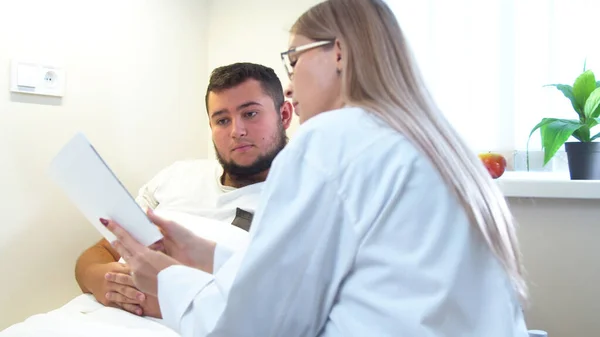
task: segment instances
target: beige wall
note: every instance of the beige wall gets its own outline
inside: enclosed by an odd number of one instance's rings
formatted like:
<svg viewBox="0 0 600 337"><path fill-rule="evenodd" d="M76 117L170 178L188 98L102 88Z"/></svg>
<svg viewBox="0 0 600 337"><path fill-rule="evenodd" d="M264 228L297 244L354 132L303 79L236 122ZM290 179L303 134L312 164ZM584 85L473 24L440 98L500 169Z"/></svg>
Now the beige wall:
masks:
<svg viewBox="0 0 600 337"><path fill-rule="evenodd" d="M532 304L527 313L529 327L547 330L550 337L585 336L600 336L600 248L597 243L600 236L600 200L552 199L524 199L510 199L510 204L515 215L520 224L520 237L526 267L531 285Z"/></svg>
<svg viewBox="0 0 600 337"><path fill-rule="evenodd" d="M4 273L0 285L0 330L32 314L56 308L79 293L73 277L74 260L82 250L99 239L98 233L88 225L78 211L51 182L44 173L49 161L67 139L80 130L87 134L130 191L136 193L141 184L166 165L181 158L206 156L207 127L203 99L207 76L206 34L207 30L206 2L202 0L174 0L164 1L126 0L83 1L75 0L1 0L0 5L0 211L3 217L0 233L0 269ZM9 59L32 57L62 65L67 71L66 93L62 100L9 93Z"/></svg>

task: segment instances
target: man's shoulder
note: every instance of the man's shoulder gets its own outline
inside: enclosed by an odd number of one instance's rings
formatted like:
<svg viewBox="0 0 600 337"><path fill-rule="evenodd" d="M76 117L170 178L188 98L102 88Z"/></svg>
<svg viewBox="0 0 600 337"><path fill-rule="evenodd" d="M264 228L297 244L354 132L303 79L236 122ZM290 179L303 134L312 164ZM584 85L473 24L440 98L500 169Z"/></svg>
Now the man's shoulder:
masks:
<svg viewBox="0 0 600 337"><path fill-rule="evenodd" d="M176 161L162 169L157 175L156 178L163 182L174 178L195 177L199 179L215 176L215 172L220 167L217 160L207 159L183 159Z"/></svg>
<svg viewBox="0 0 600 337"><path fill-rule="evenodd" d="M165 167L140 189L138 202L146 204L149 207L155 208L160 204L167 207L174 206L172 207L192 208L202 204L203 199L210 198L212 191L216 190L218 181L217 179L219 164L217 160L203 159L185 159L178 160Z"/></svg>

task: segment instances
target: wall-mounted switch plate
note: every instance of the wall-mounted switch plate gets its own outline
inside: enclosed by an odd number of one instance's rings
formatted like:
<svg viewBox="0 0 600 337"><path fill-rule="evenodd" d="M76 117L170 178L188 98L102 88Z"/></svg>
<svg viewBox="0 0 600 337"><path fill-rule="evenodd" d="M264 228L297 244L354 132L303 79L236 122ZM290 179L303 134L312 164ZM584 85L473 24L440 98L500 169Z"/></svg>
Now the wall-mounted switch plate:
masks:
<svg viewBox="0 0 600 337"><path fill-rule="evenodd" d="M62 97L64 95L65 81L65 72L63 68L58 67L46 64L27 62L17 60L13 60L11 64L11 80L10 91L14 92L32 94Z"/></svg>

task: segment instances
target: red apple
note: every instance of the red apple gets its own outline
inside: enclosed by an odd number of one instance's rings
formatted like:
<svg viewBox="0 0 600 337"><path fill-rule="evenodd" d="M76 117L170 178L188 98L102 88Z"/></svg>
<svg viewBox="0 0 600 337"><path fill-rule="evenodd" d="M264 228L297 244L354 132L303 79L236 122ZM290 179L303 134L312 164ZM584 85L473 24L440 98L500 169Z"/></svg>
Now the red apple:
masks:
<svg viewBox="0 0 600 337"><path fill-rule="evenodd" d="M490 152L486 153L479 154L479 157L482 161L484 165L492 177L493 179L497 179L504 174L507 164L505 157L499 154Z"/></svg>

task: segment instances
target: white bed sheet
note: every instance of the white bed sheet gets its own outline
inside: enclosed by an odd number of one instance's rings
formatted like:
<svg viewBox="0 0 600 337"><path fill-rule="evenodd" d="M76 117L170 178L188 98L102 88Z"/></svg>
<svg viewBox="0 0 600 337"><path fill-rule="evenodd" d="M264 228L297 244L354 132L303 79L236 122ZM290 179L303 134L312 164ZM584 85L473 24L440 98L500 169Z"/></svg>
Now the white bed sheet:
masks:
<svg viewBox="0 0 600 337"><path fill-rule="evenodd" d="M92 295L82 294L61 307L46 313L35 315L0 332L1 337L81 337L108 337L129 337L140 336L151 337L155 336L170 337L180 336L176 332L164 325L161 320L147 317L140 317L119 309L105 306L96 301Z"/></svg>

